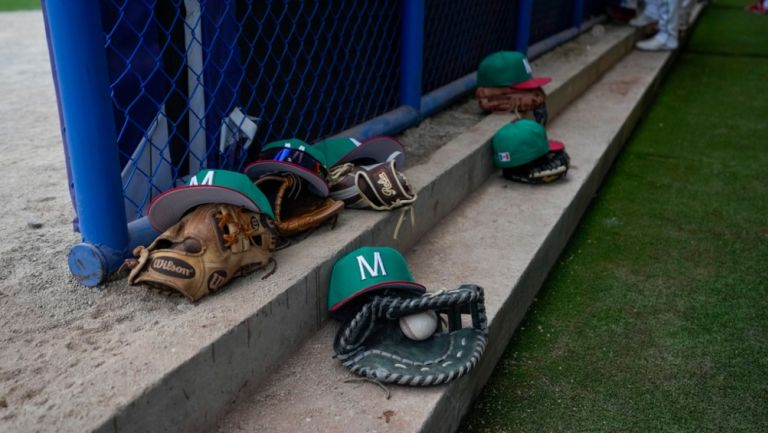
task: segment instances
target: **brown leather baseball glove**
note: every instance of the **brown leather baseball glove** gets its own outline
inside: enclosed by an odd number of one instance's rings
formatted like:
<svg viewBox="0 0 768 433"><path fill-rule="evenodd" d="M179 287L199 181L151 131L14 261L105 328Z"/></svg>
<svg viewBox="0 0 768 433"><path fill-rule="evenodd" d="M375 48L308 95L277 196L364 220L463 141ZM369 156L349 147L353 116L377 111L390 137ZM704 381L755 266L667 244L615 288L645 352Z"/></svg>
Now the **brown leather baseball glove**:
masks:
<svg viewBox="0 0 768 433"><path fill-rule="evenodd" d="M355 166L350 163L334 167L331 174L331 197L344 202L348 208L389 210L412 203L416 200L417 196L404 174L397 170L393 159L382 163L366 166Z"/></svg>
<svg viewBox="0 0 768 433"><path fill-rule="evenodd" d="M274 262L272 255L276 242L276 237L271 226L272 222L265 215L248 211L236 206L225 204L205 204L199 206L155 239L149 247L139 246L133 252L139 258L127 260L125 266L131 270L128 279L129 284L142 284L161 289L179 292L192 301L196 301L210 292L216 291L233 278L247 274Z"/></svg>
<svg viewBox="0 0 768 433"><path fill-rule="evenodd" d="M278 234L282 236L292 236L320 226L331 220L335 220L344 207L344 203L330 198L323 198L313 195L305 188L301 179L291 173L282 173L260 177L254 182L261 189L271 202L275 217L275 226Z"/></svg>
<svg viewBox="0 0 768 433"><path fill-rule="evenodd" d="M541 88L537 88L528 90L520 90L507 87L478 87L475 94L479 105L484 111L493 112L510 112L517 113L522 115L530 112L538 123L545 125L547 120L546 100L546 96L544 92Z"/></svg>

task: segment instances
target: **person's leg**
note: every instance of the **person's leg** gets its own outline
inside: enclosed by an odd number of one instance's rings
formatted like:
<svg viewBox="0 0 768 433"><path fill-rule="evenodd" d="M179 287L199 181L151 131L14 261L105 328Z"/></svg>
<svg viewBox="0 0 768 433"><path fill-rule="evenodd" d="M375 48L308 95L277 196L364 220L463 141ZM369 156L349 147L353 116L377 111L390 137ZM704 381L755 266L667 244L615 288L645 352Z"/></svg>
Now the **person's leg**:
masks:
<svg viewBox="0 0 768 433"><path fill-rule="evenodd" d="M679 11L679 7L682 0L663 0L658 3L659 19L659 31L654 37L638 42L636 46L640 49L653 51L660 50L669 50L676 49L678 45Z"/></svg>
<svg viewBox="0 0 768 433"><path fill-rule="evenodd" d="M627 8L630 9L635 9L635 11L638 7L637 2L636 0L620 0L619 2L621 7Z"/></svg>
<svg viewBox="0 0 768 433"><path fill-rule="evenodd" d="M659 11L659 3L665 0L647 0L645 3L645 7L643 11L643 14L651 18L655 21L658 21L660 16Z"/></svg>
<svg viewBox="0 0 768 433"><path fill-rule="evenodd" d="M695 1L693 0L683 0L680 4L679 11L679 34L685 34L688 28L690 21L691 14Z"/></svg>
<svg viewBox="0 0 768 433"><path fill-rule="evenodd" d="M656 22L659 20L659 6L658 4L660 0L645 0L644 7L643 11L630 21L629 24L634 27L638 27L638 28L647 26Z"/></svg>
<svg viewBox="0 0 768 433"><path fill-rule="evenodd" d="M659 3L663 8L659 9L660 16L659 23L659 33L655 36L659 37L665 44L673 49L678 47L679 16L680 6L682 0L666 0Z"/></svg>

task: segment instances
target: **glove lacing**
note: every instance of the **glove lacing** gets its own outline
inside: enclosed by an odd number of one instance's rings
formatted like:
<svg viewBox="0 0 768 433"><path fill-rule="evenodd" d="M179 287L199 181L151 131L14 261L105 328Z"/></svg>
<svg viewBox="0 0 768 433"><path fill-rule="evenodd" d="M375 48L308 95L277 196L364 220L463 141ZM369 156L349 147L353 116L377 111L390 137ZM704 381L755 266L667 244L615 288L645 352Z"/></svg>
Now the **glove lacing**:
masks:
<svg viewBox="0 0 768 433"><path fill-rule="evenodd" d="M401 208L400 215L393 234L393 239L397 240L402 224L405 219L406 214L410 214L410 219L411 227L414 228L415 226L415 211L412 205L406 206Z"/></svg>
<svg viewBox="0 0 768 433"><path fill-rule="evenodd" d="M224 233L222 236L225 246L230 248L237 242L241 235L244 235L248 240L250 245L257 246L252 236L255 231L251 226L250 222L241 207L239 208L235 216L228 212L220 212L215 215L218 221L218 227L223 230L226 226L229 230L229 233ZM232 230L233 226L235 230Z"/></svg>
<svg viewBox="0 0 768 433"><path fill-rule="evenodd" d="M345 163L331 168L329 174L329 186L335 185L342 181L344 177L354 170L355 166L351 163Z"/></svg>
<svg viewBox="0 0 768 433"><path fill-rule="evenodd" d="M232 249L242 234L248 239L249 245L258 248L259 246L253 237L256 231L252 226L249 217L242 208L238 208L235 215L228 212L220 212L216 214L219 228L223 230L224 227L229 227L230 232L222 235L225 247ZM272 269L266 272L261 278L263 281L276 272L278 264L275 258L270 256L265 266L272 264ZM232 226L235 226L235 231L231 231ZM142 254L148 252L143 249ZM143 257L139 259L141 261ZM266 226L264 229L267 230Z"/></svg>

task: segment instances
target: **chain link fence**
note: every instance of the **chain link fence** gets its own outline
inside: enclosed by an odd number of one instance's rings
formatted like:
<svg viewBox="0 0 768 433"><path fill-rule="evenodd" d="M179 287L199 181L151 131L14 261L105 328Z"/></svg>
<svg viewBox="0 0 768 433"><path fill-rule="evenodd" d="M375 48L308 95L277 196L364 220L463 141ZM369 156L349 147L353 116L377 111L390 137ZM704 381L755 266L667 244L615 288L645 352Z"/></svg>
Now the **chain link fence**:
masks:
<svg viewBox="0 0 768 433"><path fill-rule="evenodd" d="M587 19L601 15L605 13L607 2L604 0L584 0L583 7L583 16Z"/></svg>
<svg viewBox="0 0 768 433"><path fill-rule="evenodd" d="M534 0L531 21L530 43L533 44L541 41L550 36L573 27L574 19L574 10L575 2L567 0Z"/></svg>
<svg viewBox="0 0 768 433"><path fill-rule="evenodd" d="M74 45L54 50L55 29L67 24L75 32L78 27L64 21L77 17L86 27L94 26L104 39L89 41L91 52L103 51L107 69L105 77L93 76L86 82L65 82L54 72L63 120L62 126L75 208L100 205L98 197L83 197L89 188L76 189L78 174L70 160L83 150L66 123L74 111L107 124L114 120L115 137L105 133L101 145L117 148L126 223L143 218L152 199L202 167L238 170L255 158L262 144L284 138L298 137L310 143L409 107L413 113L409 121L389 121L378 133L393 133L417 121L427 94L431 107L447 105L451 98L440 93L452 83L469 78L483 56L498 50L521 49L582 23L575 10L591 17L604 7L605 0L336 0L332 2L232 0L99 0L98 12L79 13L93 7L93 1L73 0L67 4L67 17L61 17L43 0L54 71L59 61L70 62L85 51ZM100 81L107 83L110 104L95 108L63 101L60 90L64 86L87 86L98 94ZM98 163L100 155L89 155ZM96 23L86 22L92 14Z"/></svg>
<svg viewBox="0 0 768 433"><path fill-rule="evenodd" d="M479 63L486 54L501 50L514 50L516 39L515 24L518 1L502 0L469 1L465 0L427 0L426 6L424 53L424 69L422 89L426 93L436 89L476 70Z"/></svg>
<svg viewBox="0 0 768 433"><path fill-rule="evenodd" d="M181 178L205 166L239 170L256 155L261 144L287 137L297 137L312 142L398 107L400 10L387 0L316 2L292 1L278 2L240 1L200 2L196 0L130 1L103 0L102 17L121 167L129 219L142 217L150 200Z"/></svg>

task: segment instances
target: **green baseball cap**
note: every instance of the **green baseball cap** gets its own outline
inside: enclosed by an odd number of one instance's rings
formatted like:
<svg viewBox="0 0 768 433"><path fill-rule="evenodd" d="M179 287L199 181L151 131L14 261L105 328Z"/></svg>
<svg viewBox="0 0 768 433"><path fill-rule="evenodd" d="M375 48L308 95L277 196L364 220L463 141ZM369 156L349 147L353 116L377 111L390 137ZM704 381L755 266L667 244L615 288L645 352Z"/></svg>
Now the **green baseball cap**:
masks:
<svg viewBox="0 0 768 433"><path fill-rule="evenodd" d="M546 77L533 78L532 73L532 69L528 60L523 53L514 51L501 51L489 55L483 59L478 67L477 74L477 85L480 87L510 87L521 90L538 88L550 82L552 78Z"/></svg>
<svg viewBox="0 0 768 433"><path fill-rule="evenodd" d="M319 142L314 146L325 153L329 167L332 167L349 162L356 162L360 165L366 165L384 162L394 159L397 168L401 169L404 163L405 155L403 145L394 138L386 136L377 136L361 141L348 137L335 137L326 139Z"/></svg>
<svg viewBox="0 0 768 433"><path fill-rule="evenodd" d="M390 289L419 295L427 291L424 286L415 282L402 255L394 248L380 246L376 247L365 246L358 249L346 255L337 261L332 270L329 288L328 305L329 313L334 314L363 295Z"/></svg>
<svg viewBox="0 0 768 433"><path fill-rule="evenodd" d="M551 151L561 151L564 147L562 143L548 140L546 131L542 125L532 120L522 119L506 125L494 134L491 141L493 152L494 165L499 168L509 168L523 165L545 155Z"/></svg>
<svg viewBox="0 0 768 433"><path fill-rule="evenodd" d="M269 143L261 149L259 159L245 167L245 173L254 180L263 175L271 173L282 172L292 173L307 181L311 190L316 194L322 197L328 196L329 188L326 180L328 176L328 166L325 154L319 149L301 140L293 138Z"/></svg>
<svg viewBox="0 0 768 433"><path fill-rule="evenodd" d="M251 211L263 213L274 219L273 211L266 197L245 174L226 170L203 169L190 179L188 185L174 188L164 192L158 196L151 202L148 215L149 220L154 229L161 232L178 222L187 211L201 204L212 203L224 203L243 207Z"/></svg>

